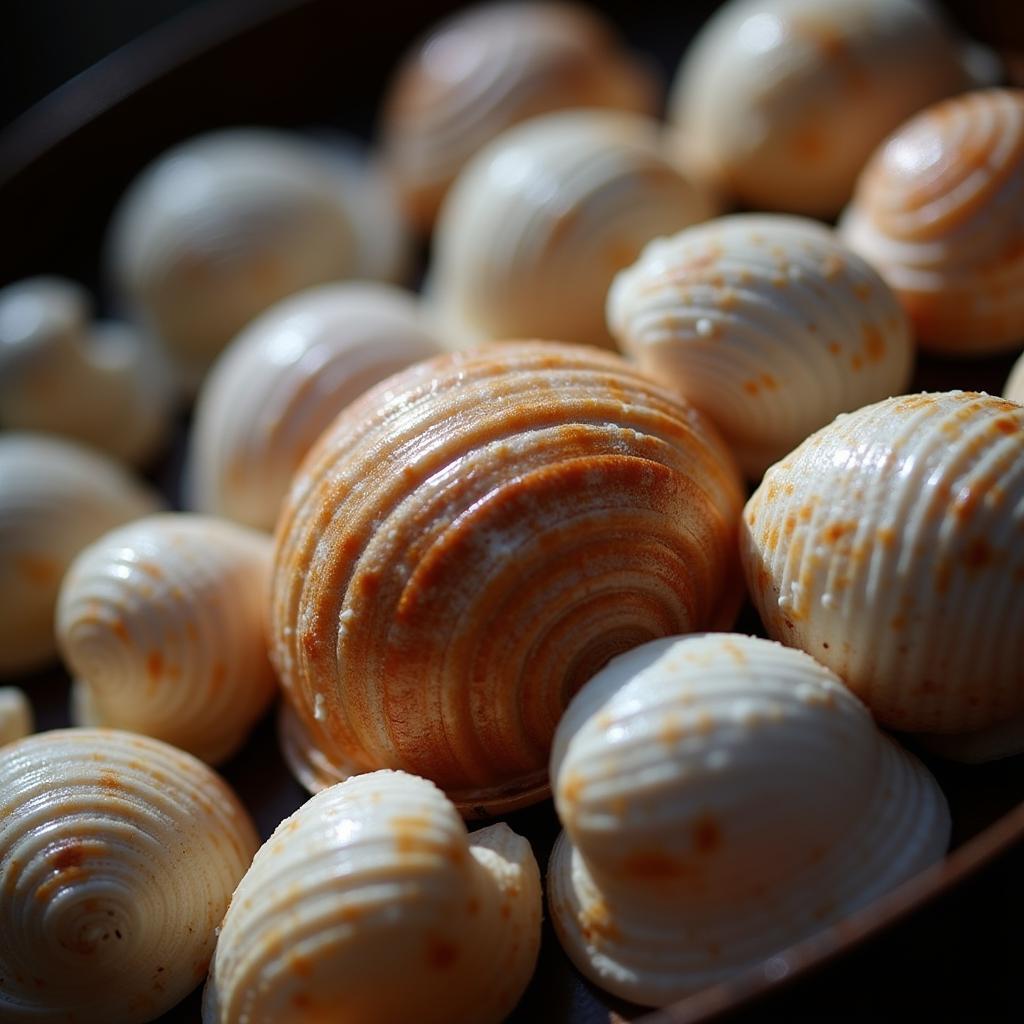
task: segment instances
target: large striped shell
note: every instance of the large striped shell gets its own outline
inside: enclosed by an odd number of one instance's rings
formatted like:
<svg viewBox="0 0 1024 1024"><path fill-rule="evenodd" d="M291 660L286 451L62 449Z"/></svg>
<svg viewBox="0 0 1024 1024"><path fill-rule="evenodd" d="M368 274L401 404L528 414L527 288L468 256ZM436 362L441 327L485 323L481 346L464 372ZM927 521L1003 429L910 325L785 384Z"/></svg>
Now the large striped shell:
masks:
<svg viewBox="0 0 1024 1024"><path fill-rule="evenodd" d="M838 418L769 470L746 508L740 549L751 594L770 635L806 650L838 673L886 726L913 731L957 733L983 729L1024 711L1024 406L982 394L954 392L897 397Z"/></svg>
<svg viewBox="0 0 1024 1024"><path fill-rule="evenodd" d="M754 478L837 414L905 390L910 378L914 351L907 320L891 291L867 264L840 245L833 233L817 222L787 216L741 215L711 221L649 244L638 262L616 277L606 302L609 326L621 348L662 384L679 391L717 423L747 474Z"/></svg>
<svg viewBox="0 0 1024 1024"><path fill-rule="evenodd" d="M34 730L34 716L32 707L24 691L15 687L0 687L0 747L31 734Z"/></svg>
<svg viewBox="0 0 1024 1024"><path fill-rule="evenodd" d="M61 579L68 565L79 551L112 527L157 510L161 500L109 458L77 444L37 434L10 433L0 436L0 675L12 674L40 666L55 655L54 610Z"/></svg>
<svg viewBox="0 0 1024 1024"><path fill-rule="evenodd" d="M539 872L529 843L502 823L468 835L454 807L432 783L403 773L383 771L342 782L315 796L282 823L258 853L236 891L219 937L203 1004L203 1024L279 1024L283 1022L346 1021L361 1024L497 1024L511 1011L531 977L540 944L541 900Z"/></svg>
<svg viewBox="0 0 1024 1024"><path fill-rule="evenodd" d="M286 756L311 789L347 775L388 766L432 778L467 812L506 810L541 799L547 792L547 756L555 725L573 691L612 655L651 638L730 621L738 601L732 562L741 497L739 476L722 442L704 418L613 356L589 348L540 343L511 343L422 363L381 384L339 416L306 459L279 520L271 612L272 656L294 716L285 722Z"/></svg>
<svg viewBox="0 0 1024 1024"><path fill-rule="evenodd" d="M190 505L200 512L221 515L258 528L273 530L282 499L304 454L337 413L371 385L412 363L439 353L441 347L432 337L413 295L385 284L345 283L319 286L285 300L268 310L239 335L221 356L202 386L192 429L187 477Z"/></svg>
<svg viewBox="0 0 1024 1024"><path fill-rule="evenodd" d="M447 196L438 221L430 286L440 319L457 343L533 337L613 347L603 316L605 295L615 273L635 260L642 246L652 238L681 229L714 214L712 202L667 162L652 120L605 111L574 111L546 115L506 131L468 163Z"/></svg>
<svg viewBox="0 0 1024 1024"><path fill-rule="evenodd" d="M880 147L861 174L854 199L840 223L841 238L881 272L908 310L921 346L957 355L973 355L1013 348L1024 340L1024 90L981 90L935 105L911 120Z"/></svg>
<svg viewBox="0 0 1024 1024"><path fill-rule="evenodd" d="M73 716L79 724L116 727L155 736L215 765L236 751L273 696L277 685L267 655L264 619L272 551L270 537L225 521L181 512L144 518L106 534L78 556L63 579L57 610L57 638L64 659L74 679Z"/></svg>
<svg viewBox="0 0 1024 1024"><path fill-rule="evenodd" d="M41 1024L141 1024L161 1016L203 980L215 945L215 930L260 841L248 816L230 788L201 761L156 740L113 730L76 729L41 733L0 750L0 1020Z"/></svg>
<svg viewBox="0 0 1024 1024"><path fill-rule="evenodd" d="M557 810L565 829L552 854L548 876L549 905L556 930L570 957L589 978L616 994L644 1005L661 1005L729 978L857 910L941 858L950 837L950 817L943 794L923 765L876 729L867 710L834 675L805 654L759 638L725 634L657 640L618 657L582 689L568 709L556 735L551 770Z"/></svg>

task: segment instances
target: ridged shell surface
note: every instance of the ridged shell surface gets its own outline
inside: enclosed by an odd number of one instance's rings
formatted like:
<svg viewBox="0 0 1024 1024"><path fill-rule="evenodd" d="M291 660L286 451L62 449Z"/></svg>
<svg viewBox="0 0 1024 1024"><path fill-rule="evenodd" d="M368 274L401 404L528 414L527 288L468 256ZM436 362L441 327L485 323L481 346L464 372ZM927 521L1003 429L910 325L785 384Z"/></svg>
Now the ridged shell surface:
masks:
<svg viewBox="0 0 1024 1024"><path fill-rule="evenodd" d="M31 734L34 729L34 717L31 705L24 691L15 687L0 687L0 747Z"/></svg>
<svg viewBox="0 0 1024 1024"><path fill-rule="evenodd" d="M1024 340L1024 90L979 90L933 106L912 119L881 146L861 173L853 201L839 224L842 239L881 272L907 308L921 346L956 355L976 355L1014 348Z"/></svg>
<svg viewBox="0 0 1024 1024"><path fill-rule="evenodd" d="M73 716L79 724L120 728L151 735L181 748L210 763L220 763L237 750L274 695L277 684L268 658L264 620L272 552L270 536L224 521L182 512L141 519L104 536L78 555L62 582L57 612L57 639L64 659L74 679Z"/></svg>
<svg viewBox="0 0 1024 1024"><path fill-rule="evenodd" d="M881 723L902 730L944 733L970 732L994 725L1024 711L1024 406L982 394L951 392L897 397L838 418L769 470L746 506L740 548L750 592L770 636L804 649L834 670L868 705Z"/></svg>
<svg viewBox="0 0 1024 1024"><path fill-rule="evenodd" d="M414 362L437 354L442 348L429 331L414 295L385 284L346 283L320 286L283 301L254 321L222 354L201 388L192 430L187 477L190 505L200 512L221 515L258 528L273 530L282 499L303 456L336 414L372 385Z"/></svg>
<svg viewBox="0 0 1024 1024"><path fill-rule="evenodd" d="M384 382L345 411L319 441L301 467L278 524L271 612L272 656L294 715L285 721L286 756L306 785L314 789L349 774L391 766L434 779L466 813L503 811L541 799L547 792L547 758L556 723L573 692L611 656L654 637L730 622L738 605L732 557L742 496L739 476L723 443L705 418L615 357L590 348L540 343L510 343L424 362Z"/></svg>
<svg viewBox="0 0 1024 1024"><path fill-rule="evenodd" d="M577 966L595 983L635 1003L659 1006L730 978L854 912L940 859L950 839L950 816L943 794L923 765L876 729L867 710L834 675L805 654L762 639L728 634L657 640L616 658L579 692L559 727L551 760L556 807L565 829L555 847L548 869L549 908L561 942Z"/></svg>
<svg viewBox="0 0 1024 1024"><path fill-rule="evenodd" d="M202 762L159 741L114 730L75 729L42 733L0 749L0 970L0 1020L38 1024L141 1024L168 1011L204 979L215 942L215 930L260 841L248 816L230 788Z"/></svg>
<svg viewBox="0 0 1024 1024"><path fill-rule="evenodd" d="M541 903L539 872L529 843L502 823L468 835L454 807L431 782L402 773L383 771L342 782L316 795L281 824L259 852L236 891L219 937L202 1010L205 1024L303 1024L328 1020L335 1024L450 1024L497 1024L512 1010L533 973L540 941Z"/></svg>
<svg viewBox="0 0 1024 1024"><path fill-rule="evenodd" d="M904 391L910 379L914 352L908 322L896 298L874 270L840 244L834 234L818 222L780 215L741 215L714 220L648 244L637 263L618 274L607 297L608 324L621 349L664 386L677 390L716 422L748 475L754 478L839 413Z"/></svg>

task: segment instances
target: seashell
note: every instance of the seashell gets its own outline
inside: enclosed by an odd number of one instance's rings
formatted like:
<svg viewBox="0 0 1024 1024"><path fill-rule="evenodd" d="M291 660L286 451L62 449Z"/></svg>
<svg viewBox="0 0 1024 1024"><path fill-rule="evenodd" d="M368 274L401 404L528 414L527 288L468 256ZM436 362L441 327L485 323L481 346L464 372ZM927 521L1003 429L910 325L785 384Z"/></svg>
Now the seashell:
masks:
<svg viewBox="0 0 1024 1024"><path fill-rule="evenodd" d="M941 790L921 763L876 729L867 710L833 674L805 654L759 638L718 634L656 640L616 658L578 693L558 728L551 763L556 808L565 828L553 850L548 871L549 908L557 933L574 964L597 985L638 1004L660 1006L726 980L854 912L941 859L950 837L950 814Z"/></svg>
<svg viewBox="0 0 1024 1024"><path fill-rule="evenodd" d="M271 605L271 656L296 718L284 721L285 756L302 782L313 791L348 775L390 766L432 778L465 813L498 813L542 799L547 792L546 760L555 726L572 692L612 655L656 636L730 623L738 604L733 558L742 486L724 444L703 417L615 357L590 348L541 343L513 343L419 363L370 391L341 414L312 449L297 476L278 523Z"/></svg>
<svg viewBox="0 0 1024 1024"><path fill-rule="evenodd" d="M613 108L654 115L657 103L652 76L625 50L609 24L597 12L569 3L486 3L457 13L439 24L405 56L385 98L381 131L385 160L400 189L407 214L422 231L430 228L445 192L462 166L484 145L516 123L554 110L587 107Z"/></svg>
<svg viewBox="0 0 1024 1024"><path fill-rule="evenodd" d="M0 964L0 1019L11 1023L143 1024L175 1005L204 978L215 943L215 930L260 841L246 812L229 787L201 761L155 739L107 729L76 729L45 732L0 749Z"/></svg>
<svg viewBox="0 0 1024 1024"><path fill-rule="evenodd" d="M181 512L143 518L104 535L75 558L62 583L56 615L57 644L75 680L72 699L75 724L113 727L148 734L179 747L210 763L217 764L236 752L273 697L277 685L267 656L264 622L272 549L270 537L225 521Z"/></svg>
<svg viewBox="0 0 1024 1024"><path fill-rule="evenodd" d="M112 527L157 510L161 499L106 456L66 440L28 433L6 433L0 437L0 675L10 675L41 666L57 652L53 634L54 610L62 575L77 553Z"/></svg>
<svg viewBox="0 0 1024 1024"><path fill-rule="evenodd" d="M238 886L220 933L203 1002L203 1024L276 1024L283 1021L343 1019L369 1024L415 1020L421 1024L497 1024L512 1010L532 975L540 943L541 897L538 867L528 842L503 823L468 834L454 807L431 782L399 772L381 771L344 782L316 795L277 827Z"/></svg>
<svg viewBox="0 0 1024 1024"><path fill-rule="evenodd" d="M859 178L854 198L838 228L843 241L875 266L897 294L911 318L920 345L936 351L972 356L1014 348L1024 339L1024 90L979 90L928 108L906 124L876 151Z"/></svg>
<svg viewBox="0 0 1024 1024"><path fill-rule="evenodd" d="M746 206L826 217L834 216L851 196L857 176L876 146L906 119L929 104L971 86L974 75L966 52L933 5L911 0L732 0L722 5L694 39L683 58L671 90L668 114L679 161L697 178L738 197Z"/></svg>
<svg viewBox="0 0 1024 1024"><path fill-rule="evenodd" d="M258 528L272 531L282 499L302 457L335 415L369 386L412 363L440 352L411 293L383 284L347 283L321 286L284 300L260 316L222 354L200 391L191 438L187 478L190 505L200 511L228 517Z"/></svg>
<svg viewBox="0 0 1024 1024"><path fill-rule="evenodd" d="M766 468L839 413L905 390L910 380L914 352L908 322L892 292L867 264L840 245L834 234L818 222L779 215L741 215L717 219L648 244L637 263L615 277L607 302L608 325L623 351L659 382L681 393L716 422L748 476L758 479Z"/></svg>
<svg viewBox="0 0 1024 1024"><path fill-rule="evenodd" d="M534 119L502 134L466 165L447 197L439 217L430 287L442 323L458 344L509 338L533 337L614 347L602 318L605 297L615 273L635 260L643 245L655 236L671 233L714 214L713 202L671 167L662 149L653 120L607 111L569 111Z"/></svg>
<svg viewBox="0 0 1024 1024"><path fill-rule="evenodd" d="M34 717L31 705L24 691L15 687L0 687L0 747L29 735L34 731Z"/></svg>
<svg viewBox="0 0 1024 1024"><path fill-rule="evenodd" d="M1003 393L1006 398L1024 405L1024 354L1017 359L1005 384Z"/></svg>
<svg viewBox="0 0 1024 1024"><path fill-rule="evenodd" d="M111 322L90 323L92 303L86 291L69 280L53 277L28 278L0 290L0 424L7 428L60 434L101 449L124 461L141 464L154 454L166 436L171 410L171 396L165 365L157 348L144 336L127 325Z"/></svg>
<svg viewBox="0 0 1024 1024"><path fill-rule="evenodd" d="M967 734L1024 713L1024 554L1020 543L1024 521L1024 406L982 394L955 392L896 397L840 417L770 469L746 506L740 546L750 592L770 636L806 650L836 672L866 702L882 725L909 731Z"/></svg>

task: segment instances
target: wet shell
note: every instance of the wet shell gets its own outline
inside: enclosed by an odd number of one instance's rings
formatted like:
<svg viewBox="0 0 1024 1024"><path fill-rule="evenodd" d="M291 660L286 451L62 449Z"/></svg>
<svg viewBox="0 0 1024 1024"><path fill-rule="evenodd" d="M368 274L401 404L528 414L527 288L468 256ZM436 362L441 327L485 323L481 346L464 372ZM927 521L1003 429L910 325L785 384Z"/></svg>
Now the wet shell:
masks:
<svg viewBox="0 0 1024 1024"><path fill-rule="evenodd" d="M73 715L78 724L116 727L150 735L186 750L209 763L220 763L237 750L272 698L277 685L267 656L264 622L272 549L270 537L225 521L181 512L141 519L105 535L80 554L63 580L57 611L57 638L64 659L74 679Z"/></svg>
<svg viewBox="0 0 1024 1024"><path fill-rule="evenodd" d="M0 675L18 673L41 665L55 655L54 610L61 578L76 553L114 526L155 511L161 503L158 497L105 456L77 444L37 434L9 433L0 436Z"/></svg>
<svg viewBox="0 0 1024 1024"><path fill-rule="evenodd" d="M192 432L187 473L190 505L199 511L223 516L263 529L272 530L289 483L305 453L338 412L370 386L410 364L438 353L441 349L430 333L413 295L384 284L350 283L320 286L283 301L254 321L224 352L202 386Z"/></svg>
<svg viewBox="0 0 1024 1024"><path fill-rule="evenodd" d="M552 853L548 875L549 906L559 938L576 965L596 984L639 1004L659 1006L723 981L856 911L941 858L951 834L948 807L936 782L922 765L876 729L868 712L834 675L805 654L759 638L719 634L654 641L617 658L580 691L557 730L551 768L557 810L565 828Z"/></svg>
<svg viewBox="0 0 1024 1024"><path fill-rule="evenodd" d="M958 355L975 355L1013 348L1024 339L1024 90L983 90L938 104L916 116L879 148L860 176L854 200L839 225L842 239L880 271L908 310L921 346Z"/></svg>
<svg viewBox="0 0 1024 1024"><path fill-rule="evenodd" d="M439 218L430 288L440 318L457 343L533 337L614 347L602 316L605 298L614 274L635 260L643 245L654 237L676 231L714 214L713 203L668 163L653 121L631 115L599 111L548 114L507 131L468 162L446 199Z"/></svg>
<svg viewBox="0 0 1024 1024"><path fill-rule="evenodd" d="M348 780L315 796L280 825L257 855L235 893L219 937L202 1008L204 1024L277 1024L284 1021L349 1021L361 1024L397 1024L414 1020L423 1024L497 1024L511 1011L531 977L540 943L541 897L538 867L528 842L501 823L468 835L454 807L432 783L403 773L384 771Z"/></svg>
<svg viewBox="0 0 1024 1024"><path fill-rule="evenodd" d="M215 930L259 843L253 825L231 789L201 761L156 740L113 730L76 729L42 733L0 749L0 950L0 1020L44 1024L137 1024L155 1019L186 996L205 976L215 941Z"/></svg>
<svg viewBox="0 0 1024 1024"><path fill-rule="evenodd" d="M714 220L649 244L636 264L616 276L607 301L608 323L622 350L661 383L682 393L717 423L747 474L754 478L840 412L904 391L910 379L913 351L908 322L892 292L866 263L841 246L833 233L817 222L786 216L742 215Z"/></svg>
<svg viewBox="0 0 1024 1024"><path fill-rule="evenodd" d="M1004 387L1004 396L1008 399L1024 405L1024 355L1018 358Z"/></svg>
<svg viewBox="0 0 1024 1024"><path fill-rule="evenodd" d="M555 725L572 693L611 656L651 638L730 622L738 603L732 559L742 491L738 474L722 441L702 416L608 353L549 343L512 343L421 363L375 388L340 415L304 461L278 524L271 611L272 657L295 716L285 722L286 756L304 783L313 790L350 774L392 766L434 779L464 811L497 813L540 800L547 792L547 756Z"/></svg>
<svg viewBox="0 0 1024 1024"><path fill-rule="evenodd" d="M0 687L0 747L31 734L34 730L34 717L31 705L25 693L16 687Z"/></svg>
<svg viewBox="0 0 1024 1024"><path fill-rule="evenodd" d="M972 732L1024 713L1024 406L982 394L952 392L897 397L837 419L768 471L746 508L740 546L750 591L770 636L806 650L834 670L869 706L882 724L902 730L944 733Z"/></svg>

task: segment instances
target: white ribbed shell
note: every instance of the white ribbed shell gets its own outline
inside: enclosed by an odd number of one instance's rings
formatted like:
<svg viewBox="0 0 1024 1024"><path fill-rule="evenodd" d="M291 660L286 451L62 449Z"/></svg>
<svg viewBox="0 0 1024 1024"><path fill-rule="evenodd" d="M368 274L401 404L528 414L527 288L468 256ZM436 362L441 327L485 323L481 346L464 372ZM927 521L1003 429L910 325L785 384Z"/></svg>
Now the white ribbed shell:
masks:
<svg viewBox="0 0 1024 1024"><path fill-rule="evenodd" d="M1008 399L1024 405L1024 354L1016 361L1004 386L1003 395Z"/></svg>
<svg viewBox="0 0 1024 1024"><path fill-rule="evenodd" d="M595 983L622 997L647 1005L662 1005L728 978L849 915L941 858L949 840L950 819L943 793L923 765L876 729L867 711L834 675L806 655L762 639L725 633L654 641L616 658L577 695L558 729L551 764L557 810L565 828L552 854L548 876L549 906L559 937L573 961Z"/></svg>
<svg viewBox="0 0 1024 1024"><path fill-rule="evenodd" d="M671 238L651 241L636 264L617 275L606 301L609 327L621 349L663 385L679 391L717 423L747 474L754 478L837 414L906 390L914 357L908 322L892 292L867 264L840 245L834 234L818 222L780 215L737 215L689 228Z"/></svg>
<svg viewBox="0 0 1024 1024"><path fill-rule="evenodd" d="M771 469L746 506L740 549L751 594L770 635L807 651L838 673L885 725L904 730L949 733L976 731L1024 711L1024 407L985 394L953 392L897 397L838 418Z"/></svg>
<svg viewBox="0 0 1024 1024"><path fill-rule="evenodd" d="M200 761L155 739L112 730L76 729L42 733L0 749L0 956L0 1020L44 1024L140 1024L154 1019L176 1004L204 978L214 945L216 928L259 843L250 818L228 786Z"/></svg>
<svg viewBox="0 0 1024 1024"><path fill-rule="evenodd" d="M34 717L31 705L24 691L14 687L0 687L0 746L25 737L34 731Z"/></svg>
<svg viewBox="0 0 1024 1024"><path fill-rule="evenodd" d="M63 580L57 611L57 639L66 664L74 677L73 716L79 724L109 726L145 733L186 750L209 763L220 763L237 750L274 695L276 682L267 654L264 622L272 549L270 536L225 521L181 512L145 518L105 535L79 555Z"/></svg>
<svg viewBox="0 0 1024 1024"><path fill-rule="evenodd" d="M531 977L540 943L541 898L538 868L528 842L501 823L469 835L451 803L431 782L399 772L381 771L348 780L319 793L283 822L259 852L236 891L219 937L202 1008L204 1024L274 1024L328 1020L335 1024L497 1024L511 1011Z"/></svg>
<svg viewBox="0 0 1024 1024"><path fill-rule="evenodd" d="M436 355L441 349L428 330L416 299L409 293L385 284L348 283L321 286L286 299L259 317L223 352L200 391L191 437L187 477L190 505L199 511L224 516L268 531L273 529L281 501L304 454L337 413L370 386L414 362Z"/></svg>

